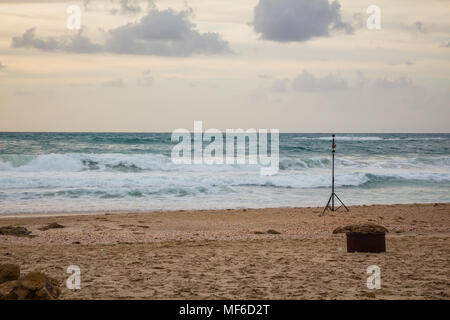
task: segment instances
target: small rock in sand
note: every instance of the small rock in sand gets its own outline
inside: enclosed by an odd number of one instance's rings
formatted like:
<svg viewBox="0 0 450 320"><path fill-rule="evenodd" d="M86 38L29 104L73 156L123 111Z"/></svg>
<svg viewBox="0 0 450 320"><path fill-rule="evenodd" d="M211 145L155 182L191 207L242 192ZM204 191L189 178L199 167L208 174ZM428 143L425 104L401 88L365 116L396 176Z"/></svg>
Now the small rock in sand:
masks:
<svg viewBox="0 0 450 320"><path fill-rule="evenodd" d="M376 294L372 292L365 292L362 294L369 298L375 299L376 298Z"/></svg>
<svg viewBox="0 0 450 320"><path fill-rule="evenodd" d="M18 265L12 264L3 264L1 265L0 266L0 284L10 281L19 279L20 273L20 268Z"/></svg>
<svg viewBox="0 0 450 320"><path fill-rule="evenodd" d="M24 300L50 300L57 299L60 294L59 282L52 278L48 277L43 273L36 271L29 273L15 282L13 289L8 293L2 297L0 299ZM8 287L11 287L10 283Z"/></svg>
<svg viewBox="0 0 450 320"><path fill-rule="evenodd" d="M282 233L272 229L270 229L265 232L259 231L255 231L254 234L280 234Z"/></svg>
<svg viewBox="0 0 450 320"><path fill-rule="evenodd" d="M6 227L0 227L0 235L11 235L21 237L33 237L29 234L31 234L31 231L30 231L24 227L4 226Z"/></svg>
<svg viewBox="0 0 450 320"><path fill-rule="evenodd" d="M64 228L66 227L55 222L54 223L50 223L46 226L44 226L40 228L39 229L39 230L44 231L51 229L55 229Z"/></svg>
<svg viewBox="0 0 450 320"><path fill-rule="evenodd" d="M10 300L15 299L15 295L13 292L14 289L17 283L17 280L11 280L13 281L8 281L1 284L0 285L0 300Z"/></svg>

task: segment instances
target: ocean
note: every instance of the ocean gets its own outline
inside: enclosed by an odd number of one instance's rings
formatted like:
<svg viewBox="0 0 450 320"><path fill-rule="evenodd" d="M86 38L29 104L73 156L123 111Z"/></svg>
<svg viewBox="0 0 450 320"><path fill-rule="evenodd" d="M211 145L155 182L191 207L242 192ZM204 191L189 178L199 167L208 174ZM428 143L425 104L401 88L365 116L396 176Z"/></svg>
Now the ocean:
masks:
<svg viewBox="0 0 450 320"><path fill-rule="evenodd" d="M240 208L325 206L331 191L331 134L280 134L279 154L280 158L278 175L262 176L258 165L187 165L172 163L170 155L175 143L171 141L171 133L0 133L0 214L27 213L170 210ZM424 203L450 202L450 134L337 134L336 169L336 192L346 205L362 204Z"/></svg>

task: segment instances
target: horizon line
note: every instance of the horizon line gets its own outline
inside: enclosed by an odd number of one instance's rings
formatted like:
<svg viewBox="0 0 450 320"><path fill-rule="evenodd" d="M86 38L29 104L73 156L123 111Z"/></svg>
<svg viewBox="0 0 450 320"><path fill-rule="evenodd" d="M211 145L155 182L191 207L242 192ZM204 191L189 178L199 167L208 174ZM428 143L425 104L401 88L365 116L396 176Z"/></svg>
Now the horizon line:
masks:
<svg viewBox="0 0 450 320"><path fill-rule="evenodd" d="M76 134L81 133L92 134L99 133L97 134L108 133L119 133L140 134L138 133L147 134L169 134L173 132L167 131L0 131L0 134L17 133L61 133ZM291 131L281 132L280 130L280 134L450 134L450 130L449 132L355 132L331 132L333 131L327 132L302 132L298 131L298 132ZM224 130L218 130L226 132ZM194 132L193 130L189 132Z"/></svg>

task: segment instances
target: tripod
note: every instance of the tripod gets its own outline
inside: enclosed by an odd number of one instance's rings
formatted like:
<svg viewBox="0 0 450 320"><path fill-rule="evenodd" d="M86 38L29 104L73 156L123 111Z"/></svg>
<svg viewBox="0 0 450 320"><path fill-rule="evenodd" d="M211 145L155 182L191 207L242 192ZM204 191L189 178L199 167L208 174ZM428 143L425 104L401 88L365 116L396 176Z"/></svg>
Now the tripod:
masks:
<svg viewBox="0 0 450 320"><path fill-rule="evenodd" d="M349 210L342 201L337 195L334 190L335 190L334 183L334 162L336 145L335 144L335 134L333 134L332 137L332 192L326 206L323 211L321 215L323 215L326 211L328 209L331 211L336 211L340 209L343 206L347 211L348 212ZM335 209L335 197L341 204L339 207ZM330 204L331 201L331 206Z"/></svg>

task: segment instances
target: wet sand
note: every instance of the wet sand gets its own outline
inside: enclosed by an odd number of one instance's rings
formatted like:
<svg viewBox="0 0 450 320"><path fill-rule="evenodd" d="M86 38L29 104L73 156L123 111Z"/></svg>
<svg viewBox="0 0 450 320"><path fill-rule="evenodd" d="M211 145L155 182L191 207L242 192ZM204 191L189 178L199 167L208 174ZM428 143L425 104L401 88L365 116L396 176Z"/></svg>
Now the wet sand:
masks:
<svg viewBox="0 0 450 320"><path fill-rule="evenodd" d="M350 213L339 211L320 217L321 208L291 208L185 211L139 213L64 215L0 217L0 226L22 226L32 231L33 237L0 236L0 263L15 263L21 265L22 271L41 270L64 283L68 276L65 271L69 265L78 265L81 269L81 290L70 290L62 285L61 299L269 299L450 299L450 204L421 204L417 205L389 205L353 206ZM338 226L368 222L381 224L390 231L386 238L387 252L378 254L360 253L346 253L345 234L333 235L332 230ZM378 265L381 269L381 290L368 290L366 268L371 265ZM66 228L41 231L40 227L55 221ZM275 230L280 234L264 234L269 229Z"/></svg>

